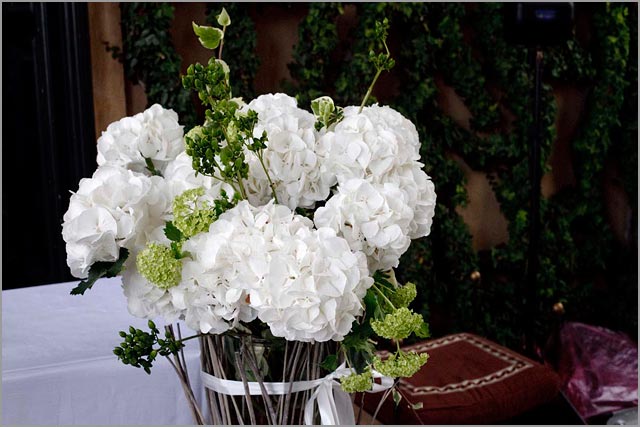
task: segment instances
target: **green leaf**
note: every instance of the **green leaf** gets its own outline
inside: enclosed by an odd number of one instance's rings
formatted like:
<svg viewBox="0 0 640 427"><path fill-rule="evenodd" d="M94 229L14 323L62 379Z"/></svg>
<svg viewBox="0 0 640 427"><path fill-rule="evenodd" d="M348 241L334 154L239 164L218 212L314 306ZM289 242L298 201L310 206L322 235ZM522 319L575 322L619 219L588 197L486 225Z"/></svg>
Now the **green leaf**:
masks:
<svg viewBox="0 0 640 427"><path fill-rule="evenodd" d="M103 277L115 277L122 269L124 264L130 252L125 248L121 248L119 254L118 260L111 262L96 262L90 267L88 278L80 282L79 285L72 289L70 293L72 295L83 295L86 290L91 288L97 280Z"/></svg>
<svg viewBox="0 0 640 427"><path fill-rule="evenodd" d="M144 157L145 160L146 168L152 175L157 176L162 176L162 175L155 167L152 161L152 159Z"/></svg>
<svg viewBox="0 0 640 427"><path fill-rule="evenodd" d="M385 285L383 286L389 287L393 289L395 289L396 286L388 280L387 276L383 272L379 271L376 271L373 276L375 283Z"/></svg>
<svg viewBox="0 0 640 427"><path fill-rule="evenodd" d="M367 292L364 298L365 308L366 315L367 319L377 319L383 317L384 313L380 306L377 296L374 291L370 288Z"/></svg>
<svg viewBox="0 0 640 427"><path fill-rule="evenodd" d="M358 373L363 373L372 360L375 349L374 344L368 339L372 336L373 331L368 320L361 324L360 325L357 320L353 322L351 332L346 336L342 342L342 348L346 350L348 359L351 364Z"/></svg>
<svg viewBox="0 0 640 427"><path fill-rule="evenodd" d="M329 372L332 372L336 370L338 366L338 360L337 355L333 354L329 355L328 355L320 365L321 367Z"/></svg>
<svg viewBox="0 0 640 427"><path fill-rule="evenodd" d="M213 49L217 48L219 44L223 37L223 33L220 29L212 27L206 26L200 26L193 22L192 23L193 29L195 34L197 35L202 46L208 49Z"/></svg>
<svg viewBox="0 0 640 427"><path fill-rule="evenodd" d="M173 242L178 242L183 241L184 237L181 231L170 221L168 221L165 226L164 231L165 236L170 240Z"/></svg>
<svg viewBox="0 0 640 427"><path fill-rule="evenodd" d="M421 338L426 338L430 337L430 333L428 324L424 322L423 323L419 329L414 332L417 337Z"/></svg>
<svg viewBox="0 0 640 427"><path fill-rule="evenodd" d="M394 388L392 392L393 400L395 404L397 407L402 399L402 397L398 391Z"/></svg>
<svg viewBox="0 0 640 427"><path fill-rule="evenodd" d="M215 17L218 23L218 24L224 27L229 26L231 22L230 18L225 8L223 6L221 13Z"/></svg>
<svg viewBox="0 0 640 427"><path fill-rule="evenodd" d="M411 405L414 410L418 410L423 409L423 402L419 402Z"/></svg>
<svg viewBox="0 0 640 427"><path fill-rule="evenodd" d="M181 244L178 242L171 242L170 247L173 257L177 259L181 259L185 257L181 250Z"/></svg>

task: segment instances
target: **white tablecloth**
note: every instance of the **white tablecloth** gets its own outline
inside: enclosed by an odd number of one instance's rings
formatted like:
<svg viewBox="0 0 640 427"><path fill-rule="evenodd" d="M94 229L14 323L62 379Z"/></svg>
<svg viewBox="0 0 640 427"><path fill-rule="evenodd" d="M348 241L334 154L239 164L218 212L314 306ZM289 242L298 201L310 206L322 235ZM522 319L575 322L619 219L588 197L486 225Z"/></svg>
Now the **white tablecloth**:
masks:
<svg viewBox="0 0 640 427"><path fill-rule="evenodd" d="M129 325L145 330L147 321L133 317L128 313L119 278L100 280L82 296L72 296L68 293L78 282L65 283L2 291L2 424L194 424L179 380L170 364L162 356L156 361L149 376L141 369L125 365L111 352L121 341L117 331L128 329ZM201 403L204 395L199 374L199 352L197 339L186 342L185 354L194 391ZM192 331L182 326L183 336L191 335ZM163 323L159 320L155 322L161 330Z"/></svg>

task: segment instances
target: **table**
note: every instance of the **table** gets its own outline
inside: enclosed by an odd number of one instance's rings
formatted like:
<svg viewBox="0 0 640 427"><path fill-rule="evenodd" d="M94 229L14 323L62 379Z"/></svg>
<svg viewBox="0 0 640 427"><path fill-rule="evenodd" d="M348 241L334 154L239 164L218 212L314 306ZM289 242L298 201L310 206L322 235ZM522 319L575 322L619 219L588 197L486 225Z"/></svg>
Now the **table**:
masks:
<svg viewBox="0 0 640 427"><path fill-rule="evenodd" d="M129 325L145 330L147 321L133 317L128 313L119 278L100 280L82 296L72 296L68 293L78 282L73 282L2 291L2 424L194 424L179 379L166 359L160 357L154 364L151 375L147 375L143 370L122 364L111 351L122 341L117 332L128 329ZM199 402L204 402L204 393L199 374L199 352L197 339L186 342L185 355L194 391ZM161 319L154 319L159 328L164 324ZM191 334L190 330L182 325L183 334Z"/></svg>

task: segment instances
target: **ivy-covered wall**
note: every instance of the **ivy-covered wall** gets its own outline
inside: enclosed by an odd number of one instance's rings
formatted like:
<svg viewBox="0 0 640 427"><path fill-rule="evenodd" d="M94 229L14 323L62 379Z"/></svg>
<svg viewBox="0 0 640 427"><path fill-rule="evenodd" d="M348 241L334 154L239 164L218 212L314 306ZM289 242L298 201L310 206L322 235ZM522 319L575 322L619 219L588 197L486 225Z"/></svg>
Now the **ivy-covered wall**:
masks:
<svg viewBox="0 0 640 427"><path fill-rule="evenodd" d="M414 242L401 261L400 278L416 282L421 289L416 306L429 318L435 336L462 330L481 334L514 348L520 348L525 326L523 298L526 275L529 187L528 158L533 80L533 71L528 50L505 42L500 3L361 3L353 4L311 3L298 29L299 36L289 68L295 84L284 82L281 89L298 95L302 107L319 94L329 94L341 105L358 104L372 78L368 40L375 21L387 16L391 22L390 49L397 64L392 73L381 80L375 93L379 99L402 112L416 124L422 140L422 161L437 187L438 204L431 236ZM545 50L542 114L542 168L551 174L549 163L564 169L565 183L542 200L539 263L534 314L536 336L541 343L553 324L553 307L562 302L567 318L637 334L637 3L578 4L574 37L562 45ZM167 82L177 80L180 58L167 37L173 10L170 4L121 4L124 49L120 55L129 76L144 81L150 103L160 101L182 113L189 120L195 112L180 90ZM486 175L509 228L505 242L476 252L469 229L460 214L469 197L461 162ZM237 94L250 98L256 94L254 84L259 55L253 50L262 34L255 32L257 4L224 4L232 18L225 48ZM549 160L560 139L555 127L563 124L557 113L558 93L568 88L584 99L577 128L561 137L568 141L565 166ZM468 126L462 126L442 109L443 88L453 89L471 116ZM618 192L622 210L613 210L609 195ZM612 217L618 217L617 228L612 228Z"/></svg>

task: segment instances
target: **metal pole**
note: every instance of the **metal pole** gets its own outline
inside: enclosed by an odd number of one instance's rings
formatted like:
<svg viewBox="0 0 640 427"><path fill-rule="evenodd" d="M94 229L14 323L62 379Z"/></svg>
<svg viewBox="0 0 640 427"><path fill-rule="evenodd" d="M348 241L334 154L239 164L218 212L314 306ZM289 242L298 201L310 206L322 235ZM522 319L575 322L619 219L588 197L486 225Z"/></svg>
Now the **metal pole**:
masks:
<svg viewBox="0 0 640 427"><path fill-rule="evenodd" d="M534 328L534 321L536 313L537 274L539 269L539 261L538 257L539 245L541 177L540 155L541 121L540 108L542 67L543 63L543 52L538 46L535 50L535 74L534 103L533 108L534 118L533 129L530 147L529 158L530 191L529 228L529 245L528 249L526 285L524 297L525 301L525 351L530 357L539 358L535 351Z"/></svg>

